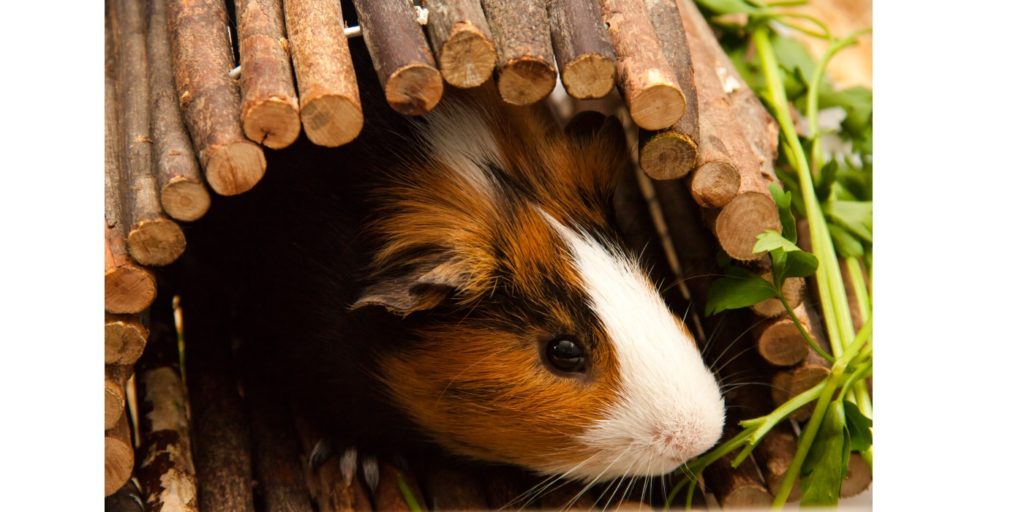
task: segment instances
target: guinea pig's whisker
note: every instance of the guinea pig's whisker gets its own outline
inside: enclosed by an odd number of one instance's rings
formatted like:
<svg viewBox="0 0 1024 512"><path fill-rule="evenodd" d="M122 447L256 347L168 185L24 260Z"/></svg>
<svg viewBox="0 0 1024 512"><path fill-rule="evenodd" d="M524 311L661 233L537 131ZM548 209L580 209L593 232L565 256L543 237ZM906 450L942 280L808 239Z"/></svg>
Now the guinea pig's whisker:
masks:
<svg viewBox="0 0 1024 512"><path fill-rule="evenodd" d="M496 351L486 356L477 360L472 364L467 366L449 380L444 389L439 394L434 407L437 408L441 400L448 391L452 385L457 380L468 371L487 360L505 354L501 351Z"/></svg>

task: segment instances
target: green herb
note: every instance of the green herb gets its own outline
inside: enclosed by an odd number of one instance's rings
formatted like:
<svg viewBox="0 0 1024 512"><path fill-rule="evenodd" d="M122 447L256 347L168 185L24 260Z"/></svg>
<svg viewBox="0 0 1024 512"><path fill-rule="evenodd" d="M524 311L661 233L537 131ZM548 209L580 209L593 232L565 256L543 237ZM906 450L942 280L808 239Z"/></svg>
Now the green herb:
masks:
<svg viewBox="0 0 1024 512"><path fill-rule="evenodd" d="M809 16L775 11L787 1L774 3L697 0L701 6L717 14L740 13L748 15L749 23L725 26L728 53L741 75L766 103L780 125L784 163L776 171L786 190L773 184L769 189L779 211L782 232L768 231L759 235L753 252L768 252L773 267L769 281L732 263L724 262L725 276L712 284L706 309L709 314L750 305L770 297L779 298L809 346L833 364L830 373L823 382L786 402L765 416L740 422L743 431L704 455L688 462L680 472L691 477L677 485L669 497L675 497L687 483L687 506L691 502L697 477L709 464L735 450L740 450L732 462L734 467L746 459L765 435L798 408L814 402L813 414L802 429L792 467L785 474L772 506L782 507L799 475L802 483L802 505L836 505L851 452L859 452L870 466L872 459L872 404L864 381L872 374L872 332L871 301L862 264L870 276L872 235L871 90L860 87L837 91L824 80L826 66L836 53L853 44L862 31L841 39L833 37L826 25ZM785 278L808 276L814 274L831 355L825 352L805 330L780 290ZM853 152L826 157L822 150L822 133L818 123L819 108L841 107L845 113L838 135L849 143ZM824 57L815 63L803 47L790 39L770 33L769 21L830 42ZM810 252L802 251L796 243L796 215L806 220L810 233ZM807 127L805 136L799 136L790 109L794 106L802 108ZM841 257L854 295L854 304L849 304L840 268ZM854 332L850 306L857 307L864 324L859 332ZM757 61L747 62L743 55L751 42L757 53Z"/></svg>

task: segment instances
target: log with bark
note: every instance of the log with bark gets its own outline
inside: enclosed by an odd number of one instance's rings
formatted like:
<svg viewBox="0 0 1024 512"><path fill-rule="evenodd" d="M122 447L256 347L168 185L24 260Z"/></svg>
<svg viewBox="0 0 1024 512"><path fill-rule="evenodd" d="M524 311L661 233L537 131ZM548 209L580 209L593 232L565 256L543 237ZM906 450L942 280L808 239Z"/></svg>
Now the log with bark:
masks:
<svg viewBox="0 0 1024 512"><path fill-rule="evenodd" d="M785 299L791 308L796 308L802 305L804 299L805 283L804 278L788 278L783 281L782 288L782 292ZM768 298L751 306L752 311L762 317L771 318L786 314L786 309L782 302L776 298ZM770 282L772 278L771 271L762 273L762 278Z"/></svg>
<svg viewBox="0 0 1024 512"><path fill-rule="evenodd" d="M108 313L105 318L105 334L104 338L105 350L105 364L128 365L134 364L143 353L149 335L148 330L141 322L138 315L113 315Z"/></svg>
<svg viewBox="0 0 1024 512"><path fill-rule="evenodd" d="M161 207L171 218L184 221L193 221L202 217L209 208L210 197L201 177L199 166L185 127L178 102L171 62L170 39L167 26L167 0L154 0L148 4L147 52L149 67L149 80L151 111L151 136L153 140L153 154Z"/></svg>
<svg viewBox="0 0 1024 512"><path fill-rule="evenodd" d="M353 64L347 41L344 35L341 6L339 2L327 0L284 0L285 18L296 79L298 86L300 115L304 132L311 142L320 146L335 147L351 142L360 133L364 121Z"/></svg>
<svg viewBox="0 0 1024 512"><path fill-rule="evenodd" d="M132 367L127 365L106 365L105 369L104 396L104 428L109 429L113 428L125 413L126 407L126 401L125 386L132 373Z"/></svg>
<svg viewBox="0 0 1024 512"><path fill-rule="evenodd" d="M128 420L128 415L122 414L114 426L105 431L104 449L105 453L104 461L105 473L105 496L109 496L117 491L130 479L134 464L134 452Z"/></svg>
<svg viewBox="0 0 1024 512"><path fill-rule="evenodd" d="M756 330L757 346L757 351L765 361L776 366L791 366L801 363L807 356L810 349L798 326L788 316L766 323L760 324ZM806 318L806 313L803 305L796 307L795 312L803 325L805 331L810 333L809 322Z"/></svg>
<svg viewBox="0 0 1024 512"><path fill-rule="evenodd" d="M768 184L776 180L773 169L776 152L778 127L754 94L737 73L705 20L691 0L678 0L679 9L691 52L697 96L700 139L698 143L701 155L697 173L691 183L692 196L703 206L723 208L717 214L714 230L720 244L729 256L742 262L760 259L751 252L757 236L768 229L780 230L777 210L768 193Z"/></svg>
<svg viewBox="0 0 1024 512"><path fill-rule="evenodd" d="M286 399L280 391L253 372L253 361L247 361L245 389L250 412L255 476L258 482L257 491L267 512L313 512L313 505L304 472L302 450Z"/></svg>
<svg viewBox="0 0 1024 512"><path fill-rule="evenodd" d="M731 462L739 452L736 450L715 461L704 470L704 474L708 487L723 509L756 507L766 509L771 505L772 498L753 459L748 457L736 468L731 468ZM737 432L728 428L723 438L728 439Z"/></svg>
<svg viewBox="0 0 1024 512"><path fill-rule="evenodd" d="M156 296L156 281L152 273L132 261L128 253L121 205L120 186L120 154L117 85L117 45L111 25L111 14L105 16L105 74L104 179L105 198L104 203L105 230L104 277L104 300L106 312L115 313L139 313L147 308Z"/></svg>
<svg viewBox="0 0 1024 512"><path fill-rule="evenodd" d="M241 70L240 83L242 97L241 110L241 120L243 131L248 138L273 149L288 147L300 134L300 120L297 95L294 87L287 40L285 36L281 0L234 0Z"/></svg>
<svg viewBox="0 0 1024 512"><path fill-rule="evenodd" d="M772 497L777 495L783 479L795 456L797 445L797 438L788 424L780 424L766 434L754 451L754 456L760 468ZM800 498L801 492L801 487L798 477L786 501L794 501Z"/></svg>
<svg viewBox="0 0 1024 512"><path fill-rule="evenodd" d="M547 488L539 498L539 505L541 509L548 510L591 510L595 508L595 499L589 491L589 487L580 482L572 480L557 481ZM614 500L613 508L622 503L613 496L609 496L608 500Z"/></svg>
<svg viewBox="0 0 1024 512"><path fill-rule="evenodd" d="M641 168L653 179L672 179L687 175L699 162L699 143L700 139L699 112L693 65L688 41L675 0L645 0L645 4L657 37L668 63L674 71L684 97L686 106L683 116L668 129L655 133L644 131L642 135L639 156Z"/></svg>
<svg viewBox="0 0 1024 512"><path fill-rule="evenodd" d="M156 180L152 163L152 148L150 134L150 113L146 40L146 19L142 2L137 0L119 0L112 2L109 10L110 28L116 47L116 81L120 154L119 164L121 205L128 250L133 259L144 265L165 265L174 261L185 250L184 234L178 226L164 215L158 200Z"/></svg>
<svg viewBox="0 0 1024 512"><path fill-rule="evenodd" d="M526 0L519 2L508 2L504 0L481 0L497 49L497 87L504 102L516 105L529 105L546 97L554 88L557 76L545 2L541 0Z"/></svg>
<svg viewBox="0 0 1024 512"><path fill-rule="evenodd" d="M188 408L188 399L181 373L177 332L172 314L170 295L163 290L151 309L150 320L152 341L137 366L137 385L139 392L139 428L141 440L138 452L140 459L137 475L149 510L172 510L184 512L198 512L198 502L196 473L192 457L191 431Z"/></svg>
<svg viewBox="0 0 1024 512"><path fill-rule="evenodd" d="M469 88L481 85L491 78L497 59L497 53L491 32L479 0L425 0L424 4L429 11L428 31L441 75L447 83L460 88Z"/></svg>
<svg viewBox="0 0 1024 512"><path fill-rule="evenodd" d="M681 118L687 107L685 99L674 71L663 53L643 0L600 0L603 20L608 27L610 39L616 54L616 69L618 86L633 119L641 129L657 130L669 127Z"/></svg>
<svg viewBox="0 0 1024 512"><path fill-rule="evenodd" d="M262 149L244 136L240 123L241 113L241 101L237 87L228 74L234 66L231 45L228 39L228 18L225 2L213 0L170 0L168 7L168 28L171 38L172 61L178 98L184 118L210 187L220 195L235 195L251 189L264 175L266 162Z"/></svg>
<svg viewBox="0 0 1024 512"><path fill-rule="evenodd" d="M235 372L225 324L219 320L227 313L217 306L224 302L199 286L214 281L207 276L191 278L193 287L185 291L181 300L186 348L186 371L193 424L193 449L199 494L199 509L204 510L229 510L243 512L253 512L252 477L250 446L250 434Z"/></svg>
<svg viewBox="0 0 1024 512"><path fill-rule="evenodd" d="M552 0L548 4L553 47L563 85L570 96L579 99L594 99L603 97L609 93L615 84L615 55L597 5L591 0Z"/></svg>
<svg viewBox="0 0 1024 512"><path fill-rule="evenodd" d="M417 22L415 12L409 0L388 1L362 0L352 0L357 12L362 35L389 105L397 112L408 115L422 115L432 110L441 99L443 91L443 82L421 28Z"/></svg>

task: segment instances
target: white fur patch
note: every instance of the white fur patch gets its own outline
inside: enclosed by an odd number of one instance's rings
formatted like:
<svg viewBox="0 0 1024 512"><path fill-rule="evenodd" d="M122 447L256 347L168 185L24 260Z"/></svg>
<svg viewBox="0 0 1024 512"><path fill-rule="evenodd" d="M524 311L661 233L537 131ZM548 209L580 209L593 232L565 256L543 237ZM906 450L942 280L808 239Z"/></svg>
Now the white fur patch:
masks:
<svg viewBox="0 0 1024 512"><path fill-rule="evenodd" d="M581 276L593 310L601 322L614 348L622 383L616 402L595 425L578 440L583 445L600 451L578 467L559 468L558 472L595 480L605 480L624 475L658 475L673 470L688 459L709 449L719 440L724 423L724 405L716 380L705 366L692 338L681 329L647 276L640 269L637 263L621 254L613 254L588 235L581 235L547 217L572 250L575 265Z"/></svg>
<svg viewBox="0 0 1024 512"><path fill-rule="evenodd" d="M471 104L455 101L440 102L436 109L424 116L425 122L418 131L419 138L434 158L451 169L457 174L454 178L459 179L479 193L493 197L494 187L488 165L502 163L500 148L485 117L489 113Z"/></svg>

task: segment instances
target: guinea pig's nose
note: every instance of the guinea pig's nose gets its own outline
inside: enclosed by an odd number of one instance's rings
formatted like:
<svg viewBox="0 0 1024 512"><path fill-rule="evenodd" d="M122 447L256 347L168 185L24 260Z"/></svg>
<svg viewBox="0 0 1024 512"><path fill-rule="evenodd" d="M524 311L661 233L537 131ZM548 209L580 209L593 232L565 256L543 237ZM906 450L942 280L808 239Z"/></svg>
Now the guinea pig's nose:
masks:
<svg viewBox="0 0 1024 512"><path fill-rule="evenodd" d="M707 423L701 424L684 423L680 425L676 425L670 428L660 429L655 436L656 447L663 455L684 462L712 448L721 436L721 425L715 427Z"/></svg>

